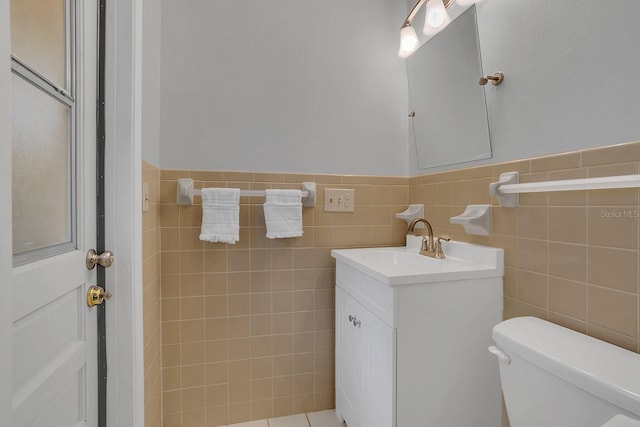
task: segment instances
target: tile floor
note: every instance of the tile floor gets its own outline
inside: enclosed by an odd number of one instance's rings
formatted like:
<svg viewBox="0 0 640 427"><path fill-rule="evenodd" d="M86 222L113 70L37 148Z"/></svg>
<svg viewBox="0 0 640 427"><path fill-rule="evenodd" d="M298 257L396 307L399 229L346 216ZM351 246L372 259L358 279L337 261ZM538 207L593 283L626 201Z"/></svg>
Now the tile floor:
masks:
<svg viewBox="0 0 640 427"><path fill-rule="evenodd" d="M344 423L339 422L337 418L334 410L327 410L325 411L313 412L309 413L269 419L235 424L222 427L347 427Z"/></svg>

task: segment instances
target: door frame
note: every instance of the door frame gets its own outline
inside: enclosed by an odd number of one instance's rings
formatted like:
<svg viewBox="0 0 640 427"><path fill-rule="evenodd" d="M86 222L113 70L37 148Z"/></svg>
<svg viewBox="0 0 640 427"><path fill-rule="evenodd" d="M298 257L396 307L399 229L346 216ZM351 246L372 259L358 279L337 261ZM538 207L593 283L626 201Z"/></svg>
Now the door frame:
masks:
<svg viewBox="0 0 640 427"><path fill-rule="evenodd" d="M141 207L141 82L142 0L124 1L113 0L107 3L107 147L106 162L107 210L106 228L107 245L115 253L117 261L107 273L107 286L115 295L107 307L108 370L109 386L107 415L109 426L127 425L136 427L144 425L144 380L142 322L142 230ZM11 163L10 64L9 0L0 0L0 94L4 95L0 107L0 184L0 261L0 374L0 421L11 418L12 350L12 266L11 227L6 226L11 222Z"/></svg>
<svg viewBox="0 0 640 427"><path fill-rule="evenodd" d="M106 271L106 287L115 295L106 307L108 381L107 426L144 426L144 384L142 286L142 179L141 128L142 113L141 84L142 32L142 0L107 0L106 69L106 151L105 156L106 248L113 251L116 259L113 266Z"/></svg>
<svg viewBox="0 0 640 427"><path fill-rule="evenodd" d="M7 420L11 415L12 355L12 304L13 300L11 279L12 275L12 229L6 225L11 223L12 210L11 205L11 124L10 101L11 80L9 16L9 0L0 0L0 93L2 97L0 104L0 183L4 183L0 188L0 249L0 311L0 364L0 420Z"/></svg>

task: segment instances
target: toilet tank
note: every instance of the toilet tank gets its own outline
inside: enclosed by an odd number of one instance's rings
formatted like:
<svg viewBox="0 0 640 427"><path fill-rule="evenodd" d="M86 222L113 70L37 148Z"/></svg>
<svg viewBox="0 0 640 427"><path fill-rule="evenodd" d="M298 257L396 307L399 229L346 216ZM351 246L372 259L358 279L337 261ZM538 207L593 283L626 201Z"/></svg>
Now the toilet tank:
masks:
<svg viewBox="0 0 640 427"><path fill-rule="evenodd" d="M493 338L499 349L507 355L499 358L500 374L507 411L512 427L581 427L600 426L617 414L621 414L640 419L640 355L552 323L534 317L520 317L504 321L494 327Z"/></svg>

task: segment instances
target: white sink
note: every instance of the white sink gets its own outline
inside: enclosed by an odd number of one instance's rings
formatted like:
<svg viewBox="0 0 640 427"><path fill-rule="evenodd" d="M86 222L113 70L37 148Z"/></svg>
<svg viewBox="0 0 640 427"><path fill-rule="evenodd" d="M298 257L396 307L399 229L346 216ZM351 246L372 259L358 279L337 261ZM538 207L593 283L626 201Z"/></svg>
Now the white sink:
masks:
<svg viewBox="0 0 640 427"><path fill-rule="evenodd" d="M399 285L494 277L502 277L504 272L503 253L502 249L488 247L453 241L442 243L446 259L436 259L421 255L413 248L399 247L351 249L332 250L331 254L336 260L341 261L387 285Z"/></svg>

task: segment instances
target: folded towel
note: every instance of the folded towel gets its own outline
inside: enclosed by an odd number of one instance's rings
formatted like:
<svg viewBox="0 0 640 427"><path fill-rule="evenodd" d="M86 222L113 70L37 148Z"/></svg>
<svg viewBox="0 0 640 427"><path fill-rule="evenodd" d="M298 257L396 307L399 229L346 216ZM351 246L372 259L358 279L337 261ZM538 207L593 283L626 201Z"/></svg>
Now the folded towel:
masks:
<svg viewBox="0 0 640 427"><path fill-rule="evenodd" d="M268 189L266 192L266 201L263 206L267 231L266 237L270 239L281 238L299 237L303 235L302 224L302 213L301 190L290 190Z"/></svg>
<svg viewBox="0 0 640 427"><path fill-rule="evenodd" d="M201 229L200 240L215 242L229 243L233 244L239 240L239 208L240 190L231 188L206 188L202 190L202 202L203 216Z"/></svg>

